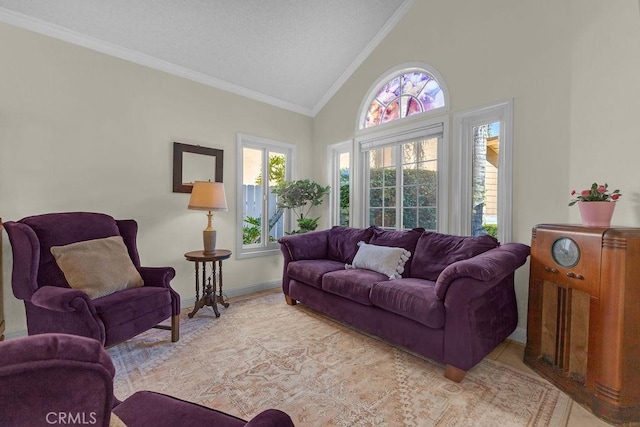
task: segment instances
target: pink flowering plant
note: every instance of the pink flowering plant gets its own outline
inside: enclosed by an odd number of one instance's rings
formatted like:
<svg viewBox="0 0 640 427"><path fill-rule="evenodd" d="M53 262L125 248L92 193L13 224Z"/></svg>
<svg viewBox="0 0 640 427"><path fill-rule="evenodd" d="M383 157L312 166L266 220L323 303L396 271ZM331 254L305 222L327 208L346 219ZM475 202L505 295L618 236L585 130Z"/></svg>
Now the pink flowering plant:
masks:
<svg viewBox="0 0 640 427"><path fill-rule="evenodd" d="M601 202L601 201L610 202L618 200L621 195L620 191L617 189L611 192L609 191L607 183L600 185L596 183L593 183L590 189L583 190L578 194L576 190L572 190L571 195L575 197L570 201L569 206L572 206L578 202L592 202L596 201Z"/></svg>

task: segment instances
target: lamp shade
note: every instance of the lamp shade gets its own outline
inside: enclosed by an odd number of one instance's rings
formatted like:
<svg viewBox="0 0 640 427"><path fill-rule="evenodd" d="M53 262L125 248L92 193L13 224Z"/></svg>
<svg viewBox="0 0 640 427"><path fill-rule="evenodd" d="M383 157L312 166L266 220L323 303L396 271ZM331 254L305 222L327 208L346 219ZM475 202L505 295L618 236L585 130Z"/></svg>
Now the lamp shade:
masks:
<svg viewBox="0 0 640 427"><path fill-rule="evenodd" d="M220 210L228 211L225 192L223 183L206 181L195 181L193 187L189 203L188 209L209 211Z"/></svg>

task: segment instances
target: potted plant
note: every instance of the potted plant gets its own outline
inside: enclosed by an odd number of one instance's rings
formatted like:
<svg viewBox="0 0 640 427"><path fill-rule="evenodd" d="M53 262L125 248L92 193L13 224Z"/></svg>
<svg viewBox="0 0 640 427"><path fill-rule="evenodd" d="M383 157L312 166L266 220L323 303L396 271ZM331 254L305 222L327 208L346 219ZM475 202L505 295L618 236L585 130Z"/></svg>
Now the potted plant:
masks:
<svg viewBox="0 0 640 427"><path fill-rule="evenodd" d="M322 204L324 196L330 193L330 186L323 187L314 181L307 179L292 181L282 181L271 191L278 196L277 207L282 208L291 209L296 216L299 229L291 234L313 231L317 228L319 217L315 218L309 218L307 217L312 207Z"/></svg>
<svg viewBox="0 0 640 427"><path fill-rule="evenodd" d="M600 185L594 182L591 187L582 191L578 194L576 190L572 190L571 194L575 198L569 202L569 206L573 206L577 203L580 210L583 225L588 226L595 226L606 227L610 226L613 213L615 206L615 202L622 196L618 189L610 192L608 188L608 184Z"/></svg>

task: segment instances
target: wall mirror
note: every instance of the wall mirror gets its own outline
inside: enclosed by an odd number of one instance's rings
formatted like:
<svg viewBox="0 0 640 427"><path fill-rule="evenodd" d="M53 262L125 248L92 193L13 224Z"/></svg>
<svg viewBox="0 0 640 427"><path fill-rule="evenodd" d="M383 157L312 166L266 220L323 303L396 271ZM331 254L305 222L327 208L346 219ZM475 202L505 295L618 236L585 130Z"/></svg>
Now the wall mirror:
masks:
<svg viewBox="0 0 640 427"><path fill-rule="evenodd" d="M173 192L186 193L190 193L192 189L194 181L205 181L210 180L214 182L223 182L223 150L174 142L173 149Z"/></svg>

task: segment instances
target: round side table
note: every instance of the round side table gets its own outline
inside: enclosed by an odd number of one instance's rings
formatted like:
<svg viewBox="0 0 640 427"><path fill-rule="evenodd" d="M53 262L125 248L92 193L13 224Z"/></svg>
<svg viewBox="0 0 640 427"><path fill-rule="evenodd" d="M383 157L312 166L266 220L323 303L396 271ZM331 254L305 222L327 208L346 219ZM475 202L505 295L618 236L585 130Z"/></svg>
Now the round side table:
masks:
<svg viewBox="0 0 640 427"><path fill-rule="evenodd" d="M232 253L230 250L222 249L217 249L212 255L205 255L203 250L189 252L184 254L186 260L195 263L196 302L193 311L188 314L189 319L193 317L199 309L205 306L211 306L215 314L216 318L220 316L217 306L218 302L226 308L230 305L225 301L222 292L223 283L222 276L222 261L228 259ZM206 262L211 262L212 274L207 284L206 278ZM200 264L202 264L202 279L203 293L200 298ZM213 284L210 282L213 278Z"/></svg>

